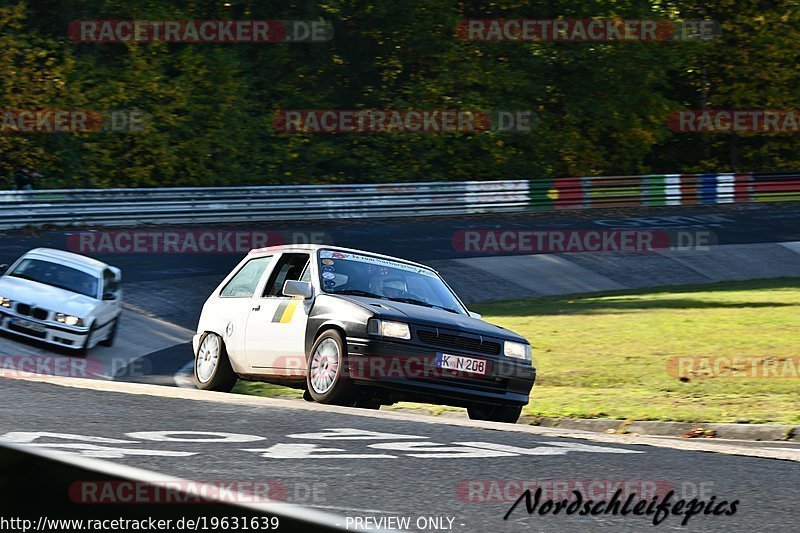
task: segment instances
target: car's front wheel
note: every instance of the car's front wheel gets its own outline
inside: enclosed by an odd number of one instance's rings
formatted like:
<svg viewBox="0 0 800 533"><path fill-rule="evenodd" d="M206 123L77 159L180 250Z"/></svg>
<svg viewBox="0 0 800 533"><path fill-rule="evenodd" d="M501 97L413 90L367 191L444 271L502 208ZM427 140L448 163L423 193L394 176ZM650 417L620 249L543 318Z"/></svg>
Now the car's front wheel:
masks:
<svg viewBox="0 0 800 533"><path fill-rule="evenodd" d="M342 405L352 405L354 397L354 387L349 378L346 366L346 350L344 341L340 333L335 330L327 330L318 337L312 348L308 358L307 379L307 390L313 400L320 403Z"/></svg>
<svg viewBox="0 0 800 533"><path fill-rule="evenodd" d="M119 317L115 318L109 332L108 336L104 340L99 343L100 344L107 347L112 347L114 343L119 323Z"/></svg>
<svg viewBox="0 0 800 533"><path fill-rule="evenodd" d="M508 423L516 423L521 415L522 406L502 406L480 405L475 405L468 408L469 419L478 420L499 422Z"/></svg>
<svg viewBox="0 0 800 533"><path fill-rule="evenodd" d="M195 358L194 371L194 382L198 389L222 392L230 392L236 384L238 377L233 370L223 341L219 336L213 333L206 333L202 338Z"/></svg>

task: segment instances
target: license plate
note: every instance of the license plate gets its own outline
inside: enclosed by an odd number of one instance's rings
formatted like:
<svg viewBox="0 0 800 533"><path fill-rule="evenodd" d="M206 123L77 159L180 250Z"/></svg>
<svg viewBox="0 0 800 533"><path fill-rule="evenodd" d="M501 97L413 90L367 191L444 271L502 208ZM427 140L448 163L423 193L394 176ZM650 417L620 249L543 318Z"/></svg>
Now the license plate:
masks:
<svg viewBox="0 0 800 533"><path fill-rule="evenodd" d="M44 333L46 330L46 328L40 324L29 321L28 320L15 318L16 319L12 319L12 323L16 326L40 333Z"/></svg>
<svg viewBox="0 0 800 533"><path fill-rule="evenodd" d="M486 374L486 360L454 355L439 353L436 357L436 366L441 368L467 372L482 375Z"/></svg>

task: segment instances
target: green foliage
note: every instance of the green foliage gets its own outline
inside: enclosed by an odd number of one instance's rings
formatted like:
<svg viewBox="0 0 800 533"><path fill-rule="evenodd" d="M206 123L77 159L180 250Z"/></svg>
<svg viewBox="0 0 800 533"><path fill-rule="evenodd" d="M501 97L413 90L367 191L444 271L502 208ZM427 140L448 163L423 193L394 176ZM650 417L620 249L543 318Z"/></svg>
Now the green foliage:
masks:
<svg viewBox="0 0 800 533"><path fill-rule="evenodd" d="M40 0L28 3L0 1L0 109L138 109L149 115L148 126L142 133L0 134L0 188L9 186L14 171L28 165L47 177L38 187L133 187L545 178L572 175L775 169L800 168L798 135L744 136L671 133L665 122L670 111L703 107L779 109L795 108L800 75L797 70L800 12L796 3L722 0L686 3L594 0L480 2L327 0L320 2L236 1ZM336 29L333 41L313 44L98 44L72 43L66 36L70 21L86 19L247 19L328 19ZM425 134L288 134L276 132L271 121L277 109L416 109L535 110L539 127L531 133ZM722 23L722 38L709 42L604 43L470 42L456 38L455 25L463 18L525 18L712 18Z"/></svg>

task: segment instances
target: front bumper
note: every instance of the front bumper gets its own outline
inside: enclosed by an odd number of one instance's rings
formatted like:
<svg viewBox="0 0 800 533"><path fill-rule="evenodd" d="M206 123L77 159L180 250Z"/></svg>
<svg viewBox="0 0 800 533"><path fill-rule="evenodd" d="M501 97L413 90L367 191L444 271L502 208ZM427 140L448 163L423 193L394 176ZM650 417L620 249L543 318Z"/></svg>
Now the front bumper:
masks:
<svg viewBox="0 0 800 533"><path fill-rule="evenodd" d="M0 310L0 330L15 335L68 348L81 348L85 343L89 332L89 328L74 328L58 325L28 317L18 316L5 310Z"/></svg>
<svg viewBox="0 0 800 533"><path fill-rule="evenodd" d="M488 356L448 350L444 353L485 360L487 364L485 375L441 369L435 365L437 353L443 353L439 349L407 342L396 342L380 339L348 337L348 370L351 380L358 385L366 385L382 389L390 401L420 401L465 407L478 403L501 405L527 405L537 371L529 363L516 361L507 357Z"/></svg>

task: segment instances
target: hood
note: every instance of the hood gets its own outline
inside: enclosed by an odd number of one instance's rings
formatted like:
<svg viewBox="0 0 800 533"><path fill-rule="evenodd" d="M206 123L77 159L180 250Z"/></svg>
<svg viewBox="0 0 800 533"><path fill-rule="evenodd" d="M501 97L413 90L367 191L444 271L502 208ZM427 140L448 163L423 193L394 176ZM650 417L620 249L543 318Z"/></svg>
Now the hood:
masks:
<svg viewBox="0 0 800 533"><path fill-rule="evenodd" d="M351 301L375 313L377 318L392 320L425 326L435 327L486 336L518 342L529 343L524 337L506 329L466 315L452 313L444 310L407 303L367 297L348 295L336 295L336 297Z"/></svg>
<svg viewBox="0 0 800 533"><path fill-rule="evenodd" d="M0 295L16 302L20 302L57 312L85 318L97 304L97 300L67 290L36 282L11 276L1 276L0 281Z"/></svg>

